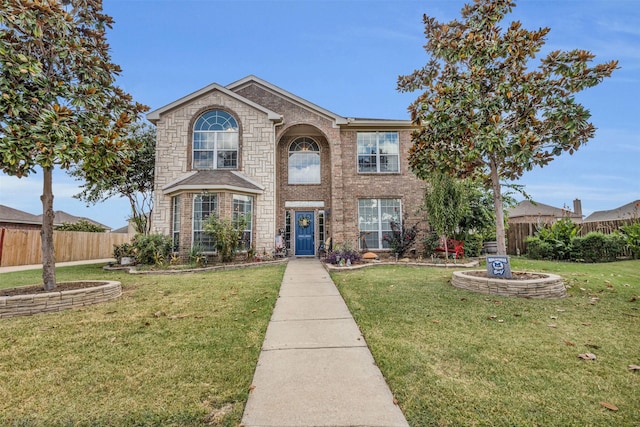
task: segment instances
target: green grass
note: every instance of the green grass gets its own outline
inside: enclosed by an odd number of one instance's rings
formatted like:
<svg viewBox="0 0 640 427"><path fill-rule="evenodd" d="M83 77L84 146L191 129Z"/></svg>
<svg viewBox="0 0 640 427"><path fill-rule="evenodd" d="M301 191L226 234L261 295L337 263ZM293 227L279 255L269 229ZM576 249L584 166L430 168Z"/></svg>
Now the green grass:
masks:
<svg viewBox="0 0 640 427"><path fill-rule="evenodd" d="M535 300L489 296L456 289L449 284L452 270L398 266L384 266L331 274L362 331L373 354L410 424L416 426L640 426L640 372L627 370L629 364L640 365L640 260L601 264L552 263L513 259L513 268L520 270L554 272L563 276L570 287L567 299ZM596 361L585 361L576 356L588 352L596 354ZM608 402L618 407L618 412L607 409L599 402Z"/></svg>
<svg viewBox="0 0 640 427"><path fill-rule="evenodd" d="M120 272L104 272L99 265L58 268L57 281L84 279L105 279L122 281L123 296L112 302L51 314L0 320L0 426L193 426L213 425L236 426L240 422L256 363L284 270L284 265L242 270L163 276L135 276ZM40 283L41 270L1 274L1 288ZM225 415L214 416L221 408Z"/></svg>

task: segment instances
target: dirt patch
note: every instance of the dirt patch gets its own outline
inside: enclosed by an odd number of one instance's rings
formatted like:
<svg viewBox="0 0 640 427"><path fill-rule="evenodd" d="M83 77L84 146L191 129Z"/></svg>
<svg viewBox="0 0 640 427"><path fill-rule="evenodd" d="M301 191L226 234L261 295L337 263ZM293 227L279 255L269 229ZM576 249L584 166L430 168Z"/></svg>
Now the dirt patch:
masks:
<svg viewBox="0 0 640 427"><path fill-rule="evenodd" d="M527 280L542 279L548 277L548 276L544 274L524 272L520 272L514 271L510 280ZM478 277L488 278L487 271L479 271L473 270L475 271L470 271L464 273L467 275ZM499 279L501 278L491 277L494 279Z"/></svg>
<svg viewBox="0 0 640 427"><path fill-rule="evenodd" d="M40 294L52 292L69 291L100 286L109 283L107 282L99 282L95 281L89 282L78 281L76 282L65 282L57 283L55 290L44 290L43 285L36 285L4 289L0 289L0 296L16 296L23 295Z"/></svg>

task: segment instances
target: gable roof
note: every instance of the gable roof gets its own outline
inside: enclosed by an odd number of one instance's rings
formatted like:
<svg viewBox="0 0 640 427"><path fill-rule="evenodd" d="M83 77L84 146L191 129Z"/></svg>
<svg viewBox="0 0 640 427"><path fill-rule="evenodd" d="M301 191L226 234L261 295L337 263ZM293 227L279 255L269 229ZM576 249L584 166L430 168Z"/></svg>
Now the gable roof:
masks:
<svg viewBox="0 0 640 427"><path fill-rule="evenodd" d="M163 192L168 195L181 191L194 190L223 190L240 191L255 194L262 194L265 188L256 183L239 172L230 170L201 170L190 172L171 182L162 187Z"/></svg>
<svg viewBox="0 0 640 427"><path fill-rule="evenodd" d="M583 222L589 222L608 221L626 219L640 218L640 200L636 200L614 209L608 210L596 211L589 215Z"/></svg>
<svg viewBox="0 0 640 427"><path fill-rule="evenodd" d="M272 111L248 99L243 97L224 87L216 83L213 83L170 103L147 114L147 119L155 124L160 118L162 114L189 102L199 97L214 91L219 91L230 97L235 99L265 113L270 120L277 121L282 120L282 115Z"/></svg>
<svg viewBox="0 0 640 427"><path fill-rule="evenodd" d="M524 200L520 202L513 208L509 210L509 218L513 218L531 216L562 218L568 215L571 217L577 217L580 216L567 209L562 209L541 203Z"/></svg>
<svg viewBox="0 0 640 427"><path fill-rule="evenodd" d="M300 107L325 117L333 121L335 125L349 127L365 127L369 128L374 127L408 127L413 126L412 120L404 120L365 118L344 117L322 107L283 89L254 75L250 75L241 79L226 86L230 90L234 92L253 84L257 85L268 91L287 100Z"/></svg>
<svg viewBox="0 0 640 427"><path fill-rule="evenodd" d="M305 109L310 110L326 117L332 120L337 124L347 124L347 119L298 96L260 78L254 75L250 75L228 85L227 86L228 89L234 92L252 84L256 84L260 86L264 89L281 97Z"/></svg>
<svg viewBox="0 0 640 427"><path fill-rule="evenodd" d="M42 223L41 217L16 209L4 205L0 205L0 222L12 223L25 224L34 224L41 225Z"/></svg>

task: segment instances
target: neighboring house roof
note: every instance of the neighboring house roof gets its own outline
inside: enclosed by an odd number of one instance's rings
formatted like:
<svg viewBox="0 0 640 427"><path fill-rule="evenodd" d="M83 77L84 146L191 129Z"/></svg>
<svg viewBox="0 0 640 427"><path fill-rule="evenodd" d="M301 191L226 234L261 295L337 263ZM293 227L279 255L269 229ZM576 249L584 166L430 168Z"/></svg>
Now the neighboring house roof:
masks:
<svg viewBox="0 0 640 427"><path fill-rule="evenodd" d="M125 234L129 232L129 226L127 225L113 230L112 229L111 233L125 233Z"/></svg>
<svg viewBox="0 0 640 427"><path fill-rule="evenodd" d="M265 113L271 121L282 121L282 115L272 111L248 99L241 96L226 88L216 83L213 83L205 87L147 114L147 119L153 123L157 122L162 114L189 102L199 97L216 90L221 92L239 101Z"/></svg>
<svg viewBox="0 0 640 427"><path fill-rule="evenodd" d="M78 217L63 211L54 211L54 225L61 225L67 223L74 224L82 220L84 220L97 226L103 227L110 232L111 228L103 224L86 217ZM40 223L42 222L42 214L38 216Z"/></svg>
<svg viewBox="0 0 640 427"><path fill-rule="evenodd" d="M0 222L12 223L25 224L34 224L41 225L42 223L41 217L16 209L4 205L0 205Z"/></svg>
<svg viewBox="0 0 640 427"><path fill-rule="evenodd" d="M626 219L640 218L640 200L636 200L634 201L614 209L609 210L595 211L584 220L584 222L591 222L608 221Z"/></svg>
<svg viewBox="0 0 640 427"><path fill-rule="evenodd" d="M567 209L563 209L540 203L526 200L520 202L513 208L508 211L509 218L527 217L531 216L546 217L562 218L568 215L571 217L577 217L577 215Z"/></svg>
<svg viewBox="0 0 640 427"><path fill-rule="evenodd" d="M188 173L169 183L162 188L165 194L172 194L180 191L195 190L224 190L241 191L254 194L260 194L264 192L264 187L248 178L239 172L231 170L201 170Z"/></svg>

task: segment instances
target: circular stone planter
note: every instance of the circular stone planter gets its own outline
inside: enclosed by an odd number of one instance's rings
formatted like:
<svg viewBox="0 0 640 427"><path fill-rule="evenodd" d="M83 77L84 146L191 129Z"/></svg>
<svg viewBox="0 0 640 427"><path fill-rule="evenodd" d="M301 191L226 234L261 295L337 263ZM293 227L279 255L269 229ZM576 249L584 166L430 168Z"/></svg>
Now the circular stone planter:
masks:
<svg viewBox="0 0 640 427"><path fill-rule="evenodd" d="M67 309L95 304L105 302L119 297L122 293L121 283L116 281L82 281L85 283L95 283L95 286L85 287L79 289L63 291L59 291L11 296L0 296L0 318L4 318L20 316L27 316L36 314L61 311Z"/></svg>
<svg viewBox="0 0 640 427"><path fill-rule="evenodd" d="M488 278L486 271L480 270L472 270L470 271L458 271L453 273L451 282L453 286L475 292L494 295L505 296L511 296L529 298L561 298L566 296L566 289L562 278L558 275L543 273L533 273L513 272L513 279L508 279Z"/></svg>

